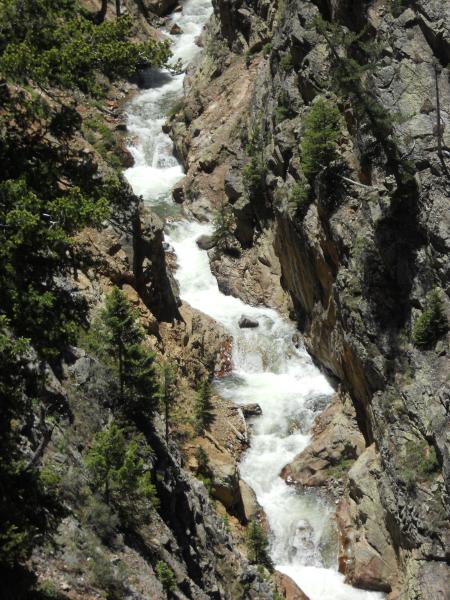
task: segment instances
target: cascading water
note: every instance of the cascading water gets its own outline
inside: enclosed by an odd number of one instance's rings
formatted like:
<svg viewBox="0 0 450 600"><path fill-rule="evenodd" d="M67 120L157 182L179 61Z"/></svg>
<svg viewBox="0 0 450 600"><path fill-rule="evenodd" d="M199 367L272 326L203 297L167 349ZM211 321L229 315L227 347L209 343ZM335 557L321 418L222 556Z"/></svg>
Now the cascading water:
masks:
<svg viewBox="0 0 450 600"><path fill-rule="evenodd" d="M282 467L293 459L309 442L308 432L315 417L324 407L333 391L326 379L314 365L304 349L295 347L291 339L295 331L293 324L281 318L274 310L248 306L238 299L221 293L210 269L207 253L197 247L196 238L212 231L211 225L181 219L167 226L166 239L176 252L178 263L177 278L183 300L222 323L233 336L233 374L216 382L217 392L239 404L258 402L264 413L252 423L251 445L240 466L241 476L253 489L266 514L270 528L270 552L277 569L289 575L312 600L374 600L382 598L382 594L358 590L346 585L336 568L336 555L329 515L331 508L326 499L317 493L300 493L287 485L278 475ZM180 217L180 211L171 198L171 188L183 175L182 168L174 156L172 141L161 129L169 109L182 95L183 75L172 75L167 72L150 72L147 78L148 89L135 97L128 107L128 129L134 141L130 148L136 164L125 173L136 194L140 195L162 216ZM188 0L183 5L183 11L172 16L184 33L172 37L174 57L187 65L199 51L195 41L211 13L210 0ZM240 329L237 322L243 313L258 321L260 327L253 329Z"/></svg>

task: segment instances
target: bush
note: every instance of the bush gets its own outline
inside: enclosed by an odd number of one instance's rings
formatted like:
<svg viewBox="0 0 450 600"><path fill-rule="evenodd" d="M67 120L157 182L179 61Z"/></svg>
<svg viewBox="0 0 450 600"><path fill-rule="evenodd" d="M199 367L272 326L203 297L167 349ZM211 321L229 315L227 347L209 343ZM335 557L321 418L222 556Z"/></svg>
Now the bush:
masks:
<svg viewBox="0 0 450 600"><path fill-rule="evenodd" d="M126 440L123 429L113 422L104 430L97 433L87 454L85 462L93 485L102 495L107 504L112 503L120 508L127 509L132 506L136 509L138 505L153 506L157 505L156 490L151 481L150 473L146 469L146 463L151 461L152 453L150 448L141 435L134 435L130 441Z"/></svg>
<svg viewBox="0 0 450 600"><path fill-rule="evenodd" d="M426 302L426 308L414 323L412 334L413 343L420 348L425 348L430 346L436 342L438 338L447 332L449 326L447 317L445 313L445 308L438 289L434 289L428 294Z"/></svg>
<svg viewBox="0 0 450 600"><path fill-rule="evenodd" d="M197 471L198 473L207 474L209 475L210 471L209 462L208 456L204 449L200 446L198 446L195 452L195 458L197 462L198 466Z"/></svg>
<svg viewBox="0 0 450 600"><path fill-rule="evenodd" d="M94 496L90 496L81 510L81 521L95 532L102 541L108 544L112 543L117 533L117 530L119 526L119 519L116 513L113 512L110 506L109 506L98 498Z"/></svg>
<svg viewBox="0 0 450 600"><path fill-rule="evenodd" d="M211 387L207 378L205 378L200 384L197 389L195 405L195 422L197 435L199 435L213 423L215 417L211 397L212 394Z"/></svg>
<svg viewBox="0 0 450 600"><path fill-rule="evenodd" d="M244 185L248 192L252 197L263 191L267 171L267 167L263 158L262 155L255 155L251 157L250 161L242 170Z"/></svg>
<svg viewBox="0 0 450 600"><path fill-rule="evenodd" d="M305 129L301 143L301 164L304 174L310 181L323 169L329 166L332 161L336 159L337 155L336 146L340 135L341 123L341 119L339 111L336 106L329 101L323 98L319 98L312 106L309 111L304 120L304 125Z"/></svg>
<svg viewBox="0 0 450 600"><path fill-rule="evenodd" d="M214 244L220 249L226 248L229 244L234 242L235 238L233 231L235 226L234 216L231 207L223 202L222 202L214 217L213 226L214 226L213 237Z"/></svg>
<svg viewBox="0 0 450 600"><path fill-rule="evenodd" d="M273 570L273 565L267 551L269 545L267 536L261 524L254 519L247 525L246 536L245 534L248 550L248 557L251 563L263 565L270 570Z"/></svg>
<svg viewBox="0 0 450 600"><path fill-rule="evenodd" d="M406 443L406 455L403 461L403 477L406 482L407 486L410 491L414 490L418 482L425 482L431 479L433 475L438 472L440 467L436 452L434 447L429 445L426 440L419 440L415 441L411 440Z"/></svg>
<svg viewBox="0 0 450 600"><path fill-rule="evenodd" d="M311 187L305 178L298 182L297 182L292 186L289 198L289 203L293 209L301 213L305 213L307 208L310 203L311 193Z"/></svg>
<svg viewBox="0 0 450 600"><path fill-rule="evenodd" d="M174 592L177 586L175 575L171 568L167 564L167 563L161 560L157 564L155 570L157 576L161 583L165 592Z"/></svg>
<svg viewBox="0 0 450 600"><path fill-rule="evenodd" d="M290 72L293 68L293 66L292 57L290 52L289 52L282 55L279 61L279 68L286 72Z"/></svg>
<svg viewBox="0 0 450 600"><path fill-rule="evenodd" d="M171 54L168 43L151 41L140 43L131 42L132 24L129 16L96 24L81 11L73 0L4 0L0 9L0 23L2 27L2 39L0 43L0 68L11 79L23 81L29 78L41 83L48 83L67 88L79 88L89 93L100 94L100 88L96 74L101 73L111 79L132 76L139 67L151 65L161 66L166 64Z"/></svg>
<svg viewBox="0 0 450 600"><path fill-rule="evenodd" d="M268 57L269 56L272 49L272 47L271 43L267 43L263 45L262 52L264 57Z"/></svg>

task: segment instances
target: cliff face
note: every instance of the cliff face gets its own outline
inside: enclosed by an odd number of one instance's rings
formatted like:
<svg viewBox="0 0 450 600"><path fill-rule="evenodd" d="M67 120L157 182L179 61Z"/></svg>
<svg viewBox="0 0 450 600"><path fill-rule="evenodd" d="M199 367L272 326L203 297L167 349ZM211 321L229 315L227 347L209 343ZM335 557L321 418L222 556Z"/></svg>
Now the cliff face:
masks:
<svg viewBox="0 0 450 600"><path fill-rule="evenodd" d="M229 205L235 220L234 234L239 243L239 257L219 259L212 250L213 267L220 274L228 262L249 267L248 284L234 287L233 292L247 299L253 288L250 256L257 255L261 240L272 240L277 256L265 264L279 265L282 285L288 291L309 351L326 370L336 376L353 401L358 424L368 447L352 468L341 503L342 547L341 568L351 583L392 592L392 598L444 598L448 588L448 516L449 452L448 444L449 362L448 337L444 334L425 347L413 344L412 327L426 307L431 290L438 287L445 313L449 314L449 160L450 132L448 63L450 2L399 2L291 1L279 6L262 2L216 2L211 32L220 32L229 52L206 45L207 57L189 83L187 105L171 125L189 169L183 192L188 206L196 213L205 170L216 184L211 203ZM345 171L319 168L310 195L303 204L294 195L304 178L300 148L305 131L305 117L319 95L338 107L343 122L337 146L338 162L345 163ZM232 129L223 136L214 118L240 94L242 106L230 108L227 123ZM339 81L338 67L351 66L347 81ZM195 105L195 90L203 90L202 106ZM208 154L208 167L198 158ZM384 567L388 555L391 568Z"/></svg>

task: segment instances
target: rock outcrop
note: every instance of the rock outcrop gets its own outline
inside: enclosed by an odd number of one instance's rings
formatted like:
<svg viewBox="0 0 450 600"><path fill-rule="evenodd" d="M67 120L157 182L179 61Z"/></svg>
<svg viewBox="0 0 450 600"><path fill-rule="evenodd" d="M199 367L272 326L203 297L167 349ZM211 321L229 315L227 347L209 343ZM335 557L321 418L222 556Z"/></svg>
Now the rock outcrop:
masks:
<svg viewBox="0 0 450 600"><path fill-rule="evenodd" d="M335 399L317 418L312 429L312 442L292 462L283 469L281 475L288 483L311 487L328 485L333 480L342 478L353 462L358 458L365 448L365 441L357 426L355 412L349 397L342 397L338 395Z"/></svg>
<svg viewBox="0 0 450 600"><path fill-rule="evenodd" d="M304 333L306 347L323 367L338 379L354 406L357 424L369 450L364 451L360 434L351 458L357 460L350 472L343 502L349 503L348 521L340 520L345 536L353 529L355 561L346 571L348 579L355 584L388 591L392 597L419 600L444 594L449 580L444 567L450 543L447 526L449 489L448 396L449 344L445 335L425 349L413 344L412 329L417 318L425 308L427 293L439 287L445 311L449 315L449 177L450 117L445 108L450 102L447 66L449 1L424 0L419 2L289 2L277 8L275 3L252 3L216 0L212 28L217 42L188 82L186 108L171 121L172 132L189 173L182 186L185 206L200 217L224 200L235 218L234 234L243 251L231 258L211 251L212 266L223 290L253 302L291 309ZM345 171L319 172L306 202L296 194L304 181L300 150L305 127L304 118L317 96L329 98L343 116L337 152ZM298 464L301 482L326 481L325 469L317 461L322 458L320 449L311 448ZM335 57L348 60L356 80L373 104L336 81ZM252 283L261 267L271 278L271 293L262 293ZM260 239L275 249L276 259L255 259ZM288 292L292 303L276 301L276 276ZM359 465L368 467L371 476L366 480ZM379 556L393 557L389 569ZM340 456L346 444L336 441ZM361 34L361 45L352 33Z"/></svg>

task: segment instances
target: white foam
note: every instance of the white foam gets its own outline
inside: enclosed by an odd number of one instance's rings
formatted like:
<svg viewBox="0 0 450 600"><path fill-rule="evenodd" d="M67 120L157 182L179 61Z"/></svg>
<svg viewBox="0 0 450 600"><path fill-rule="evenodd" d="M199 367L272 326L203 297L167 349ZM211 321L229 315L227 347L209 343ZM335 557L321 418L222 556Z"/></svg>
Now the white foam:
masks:
<svg viewBox="0 0 450 600"><path fill-rule="evenodd" d="M246 453L240 467L241 476L254 490L267 516L270 527L270 554L279 569L296 581L312 600L377 600L382 594L357 590L346 585L336 569L335 552L330 565L323 549L330 546L330 505L317 494L299 494L279 477L280 470L305 448L309 440L309 431L315 416L333 391L327 380L314 365L304 349L295 347L292 337L296 331L293 324L281 318L273 309L248 306L237 298L222 294L210 269L207 253L198 248L196 241L200 235L212 233L212 225L183 221L168 226L166 240L175 250L178 261L177 278L182 299L224 325L233 336L233 374L217 381L217 387L221 394L239 404L258 403L264 413L252 423L251 447ZM182 93L183 76L152 72L148 76L154 87L139 94L130 104L128 110L128 129L133 140L130 148L136 164L125 173L133 189L151 205L172 204L171 189L184 174L175 157L171 140L161 129L167 110ZM211 12L210 0L189 0L183 4L183 12L173 14L173 19L185 33L179 36L172 36L175 59L181 58L185 65L199 53L195 42ZM243 313L257 320L260 327L253 329L239 329L238 322Z"/></svg>

